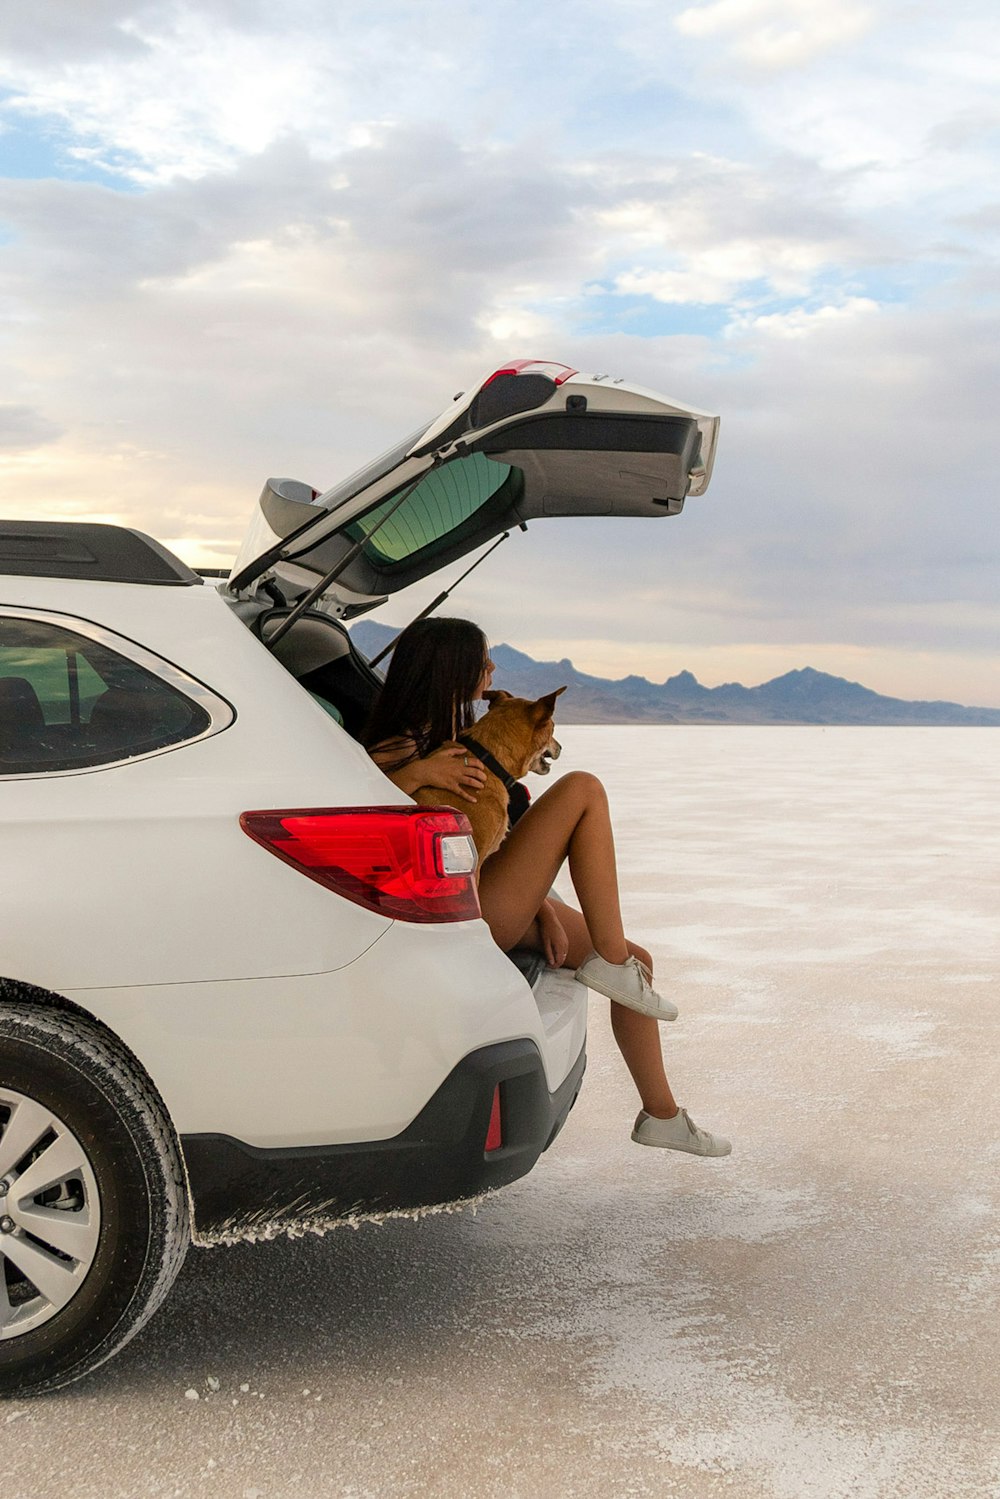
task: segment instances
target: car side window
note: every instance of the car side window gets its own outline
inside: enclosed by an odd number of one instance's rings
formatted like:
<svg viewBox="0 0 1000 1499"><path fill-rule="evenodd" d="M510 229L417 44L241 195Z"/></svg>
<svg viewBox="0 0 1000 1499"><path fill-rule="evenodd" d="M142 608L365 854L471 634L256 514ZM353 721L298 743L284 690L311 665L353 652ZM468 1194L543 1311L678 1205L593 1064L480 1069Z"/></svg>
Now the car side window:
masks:
<svg viewBox="0 0 1000 1499"><path fill-rule="evenodd" d="M121 761L200 736L212 723L207 709L148 669L102 642L52 622L0 614L0 775L31 774L78 769Z"/></svg>

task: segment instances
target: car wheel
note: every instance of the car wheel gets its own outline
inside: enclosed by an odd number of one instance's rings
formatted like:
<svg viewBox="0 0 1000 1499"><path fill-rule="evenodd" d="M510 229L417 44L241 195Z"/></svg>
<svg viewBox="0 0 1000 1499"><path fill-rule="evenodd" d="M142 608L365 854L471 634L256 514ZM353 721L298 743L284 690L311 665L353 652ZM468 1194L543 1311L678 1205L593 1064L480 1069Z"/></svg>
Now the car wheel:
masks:
<svg viewBox="0 0 1000 1499"><path fill-rule="evenodd" d="M89 1372L116 1352L152 1315L179 1272L189 1241L189 1210L185 1177L174 1132L153 1086L116 1040L88 1017L47 1005L0 1001L0 1394L24 1394L57 1388Z"/></svg>

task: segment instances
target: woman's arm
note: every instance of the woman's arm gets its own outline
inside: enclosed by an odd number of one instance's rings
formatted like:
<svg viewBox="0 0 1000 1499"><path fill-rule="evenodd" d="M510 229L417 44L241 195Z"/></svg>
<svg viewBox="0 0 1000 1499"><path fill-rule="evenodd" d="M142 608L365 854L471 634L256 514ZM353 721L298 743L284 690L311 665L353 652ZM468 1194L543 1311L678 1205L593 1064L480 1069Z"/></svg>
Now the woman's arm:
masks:
<svg viewBox="0 0 1000 1499"><path fill-rule="evenodd" d="M409 795L425 783L422 779L414 779L414 772L421 762L416 756L416 744L412 738L401 738L384 741L369 749L368 753L391 781Z"/></svg>
<svg viewBox="0 0 1000 1499"><path fill-rule="evenodd" d="M566 959L569 945L568 936L564 927L558 916L558 903L546 897L539 909L536 918L543 953L549 966L556 968L562 967Z"/></svg>
<svg viewBox="0 0 1000 1499"><path fill-rule="evenodd" d="M406 760L401 766L397 763L408 754L414 755L417 748L413 739L401 739L382 742L368 752L392 782L408 795L425 786L448 791L471 803L477 800L476 794L485 784L486 775L481 763L460 744L444 745L425 757Z"/></svg>

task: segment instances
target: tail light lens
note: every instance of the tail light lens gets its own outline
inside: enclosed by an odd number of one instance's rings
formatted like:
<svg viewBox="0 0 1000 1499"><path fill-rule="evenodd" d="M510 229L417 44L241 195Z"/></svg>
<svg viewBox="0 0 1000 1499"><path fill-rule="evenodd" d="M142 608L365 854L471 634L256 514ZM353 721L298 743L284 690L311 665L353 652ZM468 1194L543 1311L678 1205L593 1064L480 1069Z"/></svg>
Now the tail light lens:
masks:
<svg viewBox="0 0 1000 1499"><path fill-rule="evenodd" d="M383 807L331 808L244 812L239 820L243 829L254 840L300 872L355 903L384 916L417 923L455 922L473 919L481 915L475 874L477 856L468 819L451 809L404 806Z"/></svg>

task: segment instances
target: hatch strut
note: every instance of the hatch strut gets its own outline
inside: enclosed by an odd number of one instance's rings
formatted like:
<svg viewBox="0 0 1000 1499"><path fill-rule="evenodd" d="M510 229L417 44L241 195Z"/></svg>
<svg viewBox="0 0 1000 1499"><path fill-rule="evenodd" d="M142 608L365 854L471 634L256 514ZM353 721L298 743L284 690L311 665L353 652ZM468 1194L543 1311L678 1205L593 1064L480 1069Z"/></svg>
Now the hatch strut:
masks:
<svg viewBox="0 0 1000 1499"><path fill-rule="evenodd" d="M442 592L409 622L411 624L430 615L442 604L467 576L487 558L511 534L507 530L493 542L482 555L473 562L450 587ZM393 649L399 637L398 633L368 664L373 669ZM526 525L522 522L521 529L526 529Z"/></svg>
<svg viewBox="0 0 1000 1499"><path fill-rule="evenodd" d="M293 625L343 572L371 539L417 487L443 460L439 454L434 459L429 468L425 470L405 488L375 526L360 539L335 566L308 591L263 643L271 650Z"/></svg>

